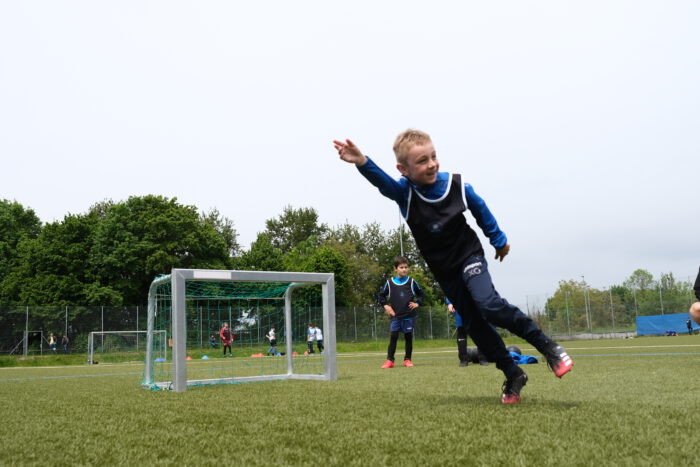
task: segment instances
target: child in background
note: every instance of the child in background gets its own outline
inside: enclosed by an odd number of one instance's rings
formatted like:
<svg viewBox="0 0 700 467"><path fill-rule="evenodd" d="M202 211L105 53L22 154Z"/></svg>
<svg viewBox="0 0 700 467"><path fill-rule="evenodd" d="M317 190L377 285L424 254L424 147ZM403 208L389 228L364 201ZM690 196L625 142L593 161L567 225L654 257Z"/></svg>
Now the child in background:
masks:
<svg viewBox="0 0 700 467"><path fill-rule="evenodd" d="M317 326L314 328L315 332L315 337L319 353L323 354L324 347L323 342L323 334L321 329Z"/></svg>
<svg viewBox="0 0 700 467"><path fill-rule="evenodd" d="M64 354L68 354L69 339L67 335L65 333L62 337L61 343L63 351Z"/></svg>
<svg viewBox="0 0 700 467"><path fill-rule="evenodd" d="M315 327L313 324L309 324L307 330L307 354L314 354L314 343L316 339L316 334Z"/></svg>
<svg viewBox="0 0 700 467"><path fill-rule="evenodd" d="M277 347L277 342L276 338L275 327L271 327L271 328L266 336L270 343L270 347L267 352L267 356L271 354L275 356L279 355Z"/></svg>
<svg viewBox="0 0 700 467"><path fill-rule="evenodd" d="M387 280L385 284L380 291L378 297L379 304L384 307L387 314L391 317L390 330L390 341L387 353L387 359L381 368L385 369L394 368L395 354L399 333L404 333L405 347L404 366L409 368L414 366L411 360L412 356L412 342L415 318L417 314L416 310L422 303L424 294L417 282L408 275L409 267L407 258L399 256L394 259L395 276Z"/></svg>
<svg viewBox="0 0 700 467"><path fill-rule="evenodd" d="M226 355L227 348L229 352L229 357L232 357L232 343L234 339L232 331L229 328L229 324L225 322L222 329L220 331L220 337L222 341L223 353L225 359Z"/></svg>
<svg viewBox="0 0 700 467"><path fill-rule="evenodd" d="M459 363L460 368L468 366L469 360L467 345L467 332L463 325L461 315L457 313L454 307L450 301L446 299L448 311L453 314L455 318L455 322L457 338L457 344Z"/></svg>

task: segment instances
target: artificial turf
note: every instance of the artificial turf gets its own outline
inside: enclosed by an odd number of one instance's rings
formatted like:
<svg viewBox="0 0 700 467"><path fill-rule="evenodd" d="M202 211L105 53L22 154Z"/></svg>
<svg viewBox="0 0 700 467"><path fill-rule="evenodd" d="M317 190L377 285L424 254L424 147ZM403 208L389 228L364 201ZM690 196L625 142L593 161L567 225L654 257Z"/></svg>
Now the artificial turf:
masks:
<svg viewBox="0 0 700 467"><path fill-rule="evenodd" d="M179 393L141 389L141 365L122 364L0 368L1 465L147 465L151 464L212 465L404 465L698 465L693 430L699 407L700 336L618 340L564 342L575 363L573 371L560 380L554 377L545 364L523 366L530 377L520 404L506 407L500 403L501 374L493 365L458 367L454 347L434 348L416 343L415 367L380 370L385 343L377 343L377 351L350 352L351 347L338 354L338 381L283 381L202 387ZM538 354L526 345L518 344L525 353Z"/></svg>

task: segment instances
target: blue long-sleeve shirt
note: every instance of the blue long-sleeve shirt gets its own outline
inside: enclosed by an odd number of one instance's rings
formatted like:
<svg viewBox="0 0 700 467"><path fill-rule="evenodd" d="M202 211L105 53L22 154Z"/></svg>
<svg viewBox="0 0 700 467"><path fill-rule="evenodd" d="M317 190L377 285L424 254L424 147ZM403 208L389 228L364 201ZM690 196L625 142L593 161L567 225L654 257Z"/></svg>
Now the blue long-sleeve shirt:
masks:
<svg viewBox="0 0 700 467"><path fill-rule="evenodd" d="M430 185L422 186L415 185L407 178L403 176L398 180L393 179L370 159L367 155L367 162L358 168L359 172L385 196L398 204L402 215L405 220L407 213L409 192L412 187L425 197L432 200L439 199L448 189L449 172L438 172L436 182ZM505 234L499 227L495 218L488 208L484 200L476 194L471 184L465 183L464 187L467 206L484 234L494 248L499 249L507 245L507 238Z"/></svg>

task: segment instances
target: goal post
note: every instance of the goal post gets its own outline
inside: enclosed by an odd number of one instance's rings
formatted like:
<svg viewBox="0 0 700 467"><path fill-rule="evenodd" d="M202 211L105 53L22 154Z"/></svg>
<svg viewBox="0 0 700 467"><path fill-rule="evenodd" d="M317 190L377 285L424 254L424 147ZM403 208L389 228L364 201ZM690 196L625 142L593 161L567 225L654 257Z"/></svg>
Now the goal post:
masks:
<svg viewBox="0 0 700 467"><path fill-rule="evenodd" d="M87 363L90 364L98 363L94 355L101 355L116 358L121 360L128 359L139 361L145 361L145 357L148 353L148 331L142 330L140 331L94 331L89 333L87 347ZM165 330L154 330L151 334L151 344L153 348L151 354L158 355L155 358L167 359L167 334Z"/></svg>
<svg viewBox="0 0 700 467"><path fill-rule="evenodd" d="M190 386L290 379L323 380L337 380L334 275L329 273L181 269L173 269L170 274L156 278L149 288L147 350L142 386L152 389L168 389L178 392L185 391ZM153 334L156 328L168 330L171 347L171 362L155 363ZM230 323L234 339L235 358L226 358L226 348L222 356L218 347L219 327L223 322ZM269 343L266 339L270 328L276 328L279 352L269 356L262 353ZM314 325L319 338L318 353L314 351L314 341L306 339ZM205 326L207 335L211 334L211 348L201 344ZM242 354L252 352L250 356Z"/></svg>

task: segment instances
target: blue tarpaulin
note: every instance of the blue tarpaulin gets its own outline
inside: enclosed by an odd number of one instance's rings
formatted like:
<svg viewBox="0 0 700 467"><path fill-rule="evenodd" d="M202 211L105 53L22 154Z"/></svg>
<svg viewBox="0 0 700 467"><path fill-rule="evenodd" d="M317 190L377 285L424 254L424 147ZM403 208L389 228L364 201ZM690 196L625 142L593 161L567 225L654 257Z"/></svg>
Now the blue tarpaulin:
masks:
<svg viewBox="0 0 700 467"><path fill-rule="evenodd" d="M636 321L637 335L666 335L670 332L674 332L678 334L688 333L687 320L689 317L689 313L679 313L677 314L671 314L648 316L637 316ZM691 319L693 330L697 331L700 327Z"/></svg>

